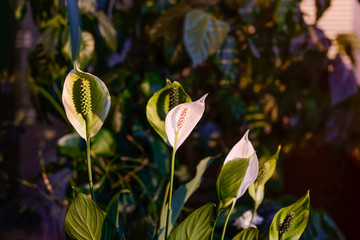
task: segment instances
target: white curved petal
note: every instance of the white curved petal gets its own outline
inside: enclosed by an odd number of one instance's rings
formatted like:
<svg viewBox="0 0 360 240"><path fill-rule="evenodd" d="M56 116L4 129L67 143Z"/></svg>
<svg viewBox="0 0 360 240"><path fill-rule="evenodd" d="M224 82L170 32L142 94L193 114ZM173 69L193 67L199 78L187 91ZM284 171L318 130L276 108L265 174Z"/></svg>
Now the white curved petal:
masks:
<svg viewBox="0 0 360 240"><path fill-rule="evenodd" d="M258 173L259 168L258 163L258 159L254 148L248 138L249 130L244 134L244 135L242 139L233 147L227 156L224 162L224 164L229 161L240 158L247 158L254 154L251 158L250 161L249 166L247 170L242 184L239 190L237 198L239 198L243 195L250 184L256 180Z"/></svg>
<svg viewBox="0 0 360 240"><path fill-rule="evenodd" d="M176 151L183 142L184 142L201 118L204 112L205 108L205 99L208 95L206 94L198 100L194 102L190 102L177 105L177 106L170 110L166 117L165 122L165 129L169 143ZM177 133L177 137L176 146L175 146L175 139Z"/></svg>

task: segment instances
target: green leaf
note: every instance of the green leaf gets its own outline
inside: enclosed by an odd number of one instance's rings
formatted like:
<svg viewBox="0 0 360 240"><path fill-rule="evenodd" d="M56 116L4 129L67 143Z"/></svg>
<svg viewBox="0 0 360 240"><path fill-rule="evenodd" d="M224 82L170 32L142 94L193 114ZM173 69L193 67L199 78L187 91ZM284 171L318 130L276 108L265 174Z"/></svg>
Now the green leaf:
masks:
<svg viewBox="0 0 360 240"><path fill-rule="evenodd" d="M106 86L99 78L89 73L83 72L76 68L69 73L65 79L62 98L67 117L72 125L82 138L86 139L95 136L102 126L109 111L111 103L110 95ZM89 127L87 137L86 124L87 123Z"/></svg>
<svg viewBox="0 0 360 240"><path fill-rule="evenodd" d="M282 208L277 212L272 221L269 231L269 240L288 239L299 239L306 227L308 221L310 206L310 201L309 190L303 197L293 204L287 207Z"/></svg>
<svg viewBox="0 0 360 240"><path fill-rule="evenodd" d="M257 178L255 182L251 183L248 189L249 191L249 195L254 199L255 203L255 208L256 208L261 204L262 200L263 202L265 185L270 178L271 178L273 174L276 169L276 165L279 155L281 148L281 146L279 146L277 152L269 158L265 157L264 157L259 160L259 173Z"/></svg>
<svg viewBox="0 0 360 240"><path fill-rule="evenodd" d="M111 50L116 51L117 47L117 34L115 29L112 23L103 11L100 11L96 13L96 16L98 20L98 24L99 31L101 35L104 39L106 43L110 48Z"/></svg>
<svg viewBox="0 0 360 240"><path fill-rule="evenodd" d="M106 213L102 210L89 198L85 195L81 193L75 192L75 197L70 205L66 216L64 225L65 231L69 238L79 240L95 240L120 239L116 229L110 220L106 217Z"/></svg>
<svg viewBox="0 0 360 240"><path fill-rule="evenodd" d="M212 162L214 158L209 157L200 161L200 162L197 166L197 171L195 176L192 180L185 184L180 186L173 196L173 199L171 209L170 218L171 220L169 226L169 232L172 228L180 214L181 211L184 205L193 193L197 190L200 185L203 175L205 171ZM160 230L159 239L165 239L165 229L168 205L166 204L162 210L161 214L160 223Z"/></svg>
<svg viewBox="0 0 360 240"><path fill-rule="evenodd" d="M220 202L219 209L225 208L231 204L233 199L237 198L239 190L243 181L247 170L249 166L250 159L251 157L247 158L240 158L229 161L223 166L217 180L217 187L218 197Z"/></svg>
<svg viewBox="0 0 360 240"><path fill-rule="evenodd" d="M85 148L85 143L83 139L76 133L71 133L65 135L58 140L57 143L56 147L59 153L60 154L68 157L75 158L83 157L86 155L84 154Z"/></svg>
<svg viewBox="0 0 360 240"><path fill-rule="evenodd" d="M72 60L75 61L79 52L80 40L81 35L80 34L80 18L78 6L76 0L67 0L68 15L70 30L71 44Z"/></svg>
<svg viewBox="0 0 360 240"><path fill-rule="evenodd" d="M257 240L259 235L259 233L258 229L254 228L247 228L236 235L232 240Z"/></svg>
<svg viewBox="0 0 360 240"><path fill-rule="evenodd" d="M96 136L92 139L91 150L93 152L98 156L109 157L109 156L113 156L115 153L115 148L116 146L114 137L111 131L106 129L101 129Z"/></svg>
<svg viewBox="0 0 360 240"><path fill-rule="evenodd" d="M211 55L215 53L219 49L226 38L230 30L230 24L224 21L218 20L212 15L202 10L198 9L193 9L187 13L185 17L183 39L186 49L192 60L193 66L197 66L197 65L205 60Z"/></svg>
<svg viewBox="0 0 360 240"><path fill-rule="evenodd" d="M149 100L146 107L146 112L147 118L150 124L154 129L167 144L168 142L167 136L165 130L165 119L167 114L171 109L179 104L187 102L191 102L191 98L189 96L185 91L180 83L176 81L172 83L167 78L166 82L166 86L160 90L155 93Z"/></svg>
<svg viewBox="0 0 360 240"><path fill-rule="evenodd" d="M213 203L209 203L199 208L190 214L174 231L170 236L170 240L176 239L199 240L206 240L210 238L212 228L212 224L214 216L214 209L215 205Z"/></svg>

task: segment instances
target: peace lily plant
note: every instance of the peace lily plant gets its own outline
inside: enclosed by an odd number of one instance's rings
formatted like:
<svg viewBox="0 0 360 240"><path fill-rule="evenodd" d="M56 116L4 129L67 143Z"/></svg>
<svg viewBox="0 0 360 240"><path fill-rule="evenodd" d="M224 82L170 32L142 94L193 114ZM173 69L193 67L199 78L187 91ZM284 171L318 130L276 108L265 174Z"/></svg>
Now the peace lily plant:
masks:
<svg viewBox="0 0 360 240"><path fill-rule="evenodd" d="M228 210L220 239L224 240L228 221L238 199L243 196L248 188L250 196L254 199L254 214L263 200L265 183L270 179L275 170L280 149L270 158L264 157L259 160L254 148L249 139L249 129L244 135L233 147L227 155L217 180L218 204L208 203L192 212L183 222L176 226L176 220L186 202L194 191L199 187L203 174L212 161L211 157L201 160L198 165L196 176L189 182L181 186L173 193L175 155L179 148L192 132L204 114L206 94L196 101L192 102L180 83L167 80L165 87L154 94L148 101L146 112L149 122L154 129L172 149L172 153L170 161L169 191L165 190L163 207L159 218L158 227L154 232L153 239L166 240L181 239L195 239L206 240L214 238L217 219L220 214ZM76 191L65 219L65 231L68 239L86 240L91 239L127 239L119 233L120 226L116 227L106 212L99 207L95 200L95 195L93 187L90 148L90 139L97 134L105 120L110 108L110 97L108 89L100 79L92 74L81 71L76 64L65 79L62 98L67 117L76 131L86 142L86 151L91 199L86 195ZM292 205L281 209L275 216L269 229L269 239L298 239L301 235L305 228L309 214L309 192L304 197ZM249 226L232 239L259 239L259 233L250 220Z"/></svg>

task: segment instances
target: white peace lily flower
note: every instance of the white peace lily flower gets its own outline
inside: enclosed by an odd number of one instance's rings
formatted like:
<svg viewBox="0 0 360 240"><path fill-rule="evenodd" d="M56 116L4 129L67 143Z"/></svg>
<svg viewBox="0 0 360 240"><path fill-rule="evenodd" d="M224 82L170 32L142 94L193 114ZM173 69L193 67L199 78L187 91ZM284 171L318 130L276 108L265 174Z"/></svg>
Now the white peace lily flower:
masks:
<svg viewBox="0 0 360 240"><path fill-rule="evenodd" d="M253 214L251 210L248 210L244 212L243 215L235 219L234 223L232 225L236 227L238 229L245 229L249 227L251 219ZM265 219L257 214L256 213L253 219L253 222L250 227L256 228L256 225L260 225L264 220Z"/></svg>
<svg viewBox="0 0 360 240"><path fill-rule="evenodd" d="M247 158L251 156L252 154L252 156L250 160L249 165L242 183L237 196L237 199L241 197L245 192L249 185L256 180L259 171L258 160L255 150L252 145L248 138L249 130L244 134L244 135L242 139L233 147L227 156L224 162L224 165L229 161L241 158Z"/></svg>
<svg viewBox="0 0 360 240"><path fill-rule="evenodd" d="M205 108L205 99L208 94L206 94L198 100L194 102L190 102L177 105L177 106L170 110L166 117L165 122L165 129L168 140L170 144L174 149L176 151L180 146L184 142L201 118L204 112Z"/></svg>

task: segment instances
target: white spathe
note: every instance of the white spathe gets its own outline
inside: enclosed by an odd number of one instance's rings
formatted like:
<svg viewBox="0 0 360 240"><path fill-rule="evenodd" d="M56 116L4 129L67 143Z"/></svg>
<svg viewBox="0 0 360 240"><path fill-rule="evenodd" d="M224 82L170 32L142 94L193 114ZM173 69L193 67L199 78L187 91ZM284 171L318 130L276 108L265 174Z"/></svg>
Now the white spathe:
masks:
<svg viewBox="0 0 360 240"><path fill-rule="evenodd" d="M240 187L237 197L237 199L241 197L245 192L249 185L256 180L258 174L259 168L257 154L256 156L255 150L250 141L248 138L249 130L247 130L247 131L242 138L231 150L227 156L224 162L224 165L229 161L241 158L248 158L252 155L253 155L250 160L249 165L247 170L243 181Z"/></svg>
<svg viewBox="0 0 360 240"><path fill-rule="evenodd" d="M178 105L169 111L166 117L165 122L165 129L168 140L170 144L174 149L176 151L186 139L194 128L201 118L204 112L205 108L205 100L208 94L206 94L198 100L194 102L183 103Z"/></svg>

